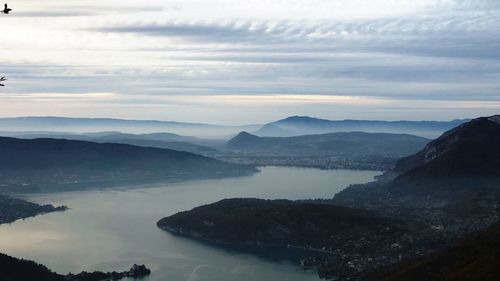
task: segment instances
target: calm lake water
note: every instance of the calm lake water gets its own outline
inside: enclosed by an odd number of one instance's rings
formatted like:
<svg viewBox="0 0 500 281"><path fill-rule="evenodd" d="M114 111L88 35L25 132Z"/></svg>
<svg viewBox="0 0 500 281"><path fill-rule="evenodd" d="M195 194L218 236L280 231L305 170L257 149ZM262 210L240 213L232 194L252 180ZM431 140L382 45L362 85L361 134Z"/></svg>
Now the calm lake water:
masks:
<svg viewBox="0 0 500 281"><path fill-rule="evenodd" d="M270 199L284 198L288 199L329 198L349 184L370 182L379 171L329 170L280 167L264 167L261 173L246 177L214 180L208 180L158 185L138 186L131 189L112 189L33 195L25 198L38 203L70 206L68 211L43 215L0 226L0 252L37 261L60 273L100 270L105 271L128 269L134 263L145 264L152 269L152 275L144 280L153 281L205 280L209 281L250 280L268 281L283 280L319 280L314 272L306 272L290 262L270 260L222 249L188 239L174 236L156 227L156 222L163 217L204 204L215 202L224 198L247 197Z"/></svg>

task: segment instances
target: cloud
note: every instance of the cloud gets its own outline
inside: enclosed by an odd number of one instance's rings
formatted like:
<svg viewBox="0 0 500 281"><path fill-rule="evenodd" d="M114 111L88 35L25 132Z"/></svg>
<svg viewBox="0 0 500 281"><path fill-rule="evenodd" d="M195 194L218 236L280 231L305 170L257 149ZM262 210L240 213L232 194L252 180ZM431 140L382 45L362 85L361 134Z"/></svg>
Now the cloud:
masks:
<svg viewBox="0 0 500 281"><path fill-rule="evenodd" d="M87 16L96 15L97 13L88 12L80 11L81 12L75 11L19 11L21 12L16 12L16 17L68 17Z"/></svg>
<svg viewBox="0 0 500 281"><path fill-rule="evenodd" d="M420 114L427 109L437 111L433 103L451 110L445 105L448 100L461 114L493 110L500 99L500 27L500 1L486 0L469 1L465 0L354 0L317 0L237 1L207 0L202 2L191 0L180 1L154 0L143 3L128 0L99 2L94 0L36 1L28 0L16 7L17 15L0 18L4 31L0 43L2 72L7 74L10 97L25 101L42 99L40 93L73 93L77 95L59 95L42 97L49 110L58 107L59 112L85 112L82 108L91 104L102 112L124 117L135 104L138 108L158 108L158 111L143 110L144 114L162 115L160 108L178 108L181 120L191 106L197 107L201 119L211 115L200 105L189 101L213 99L212 107L230 115L232 111L222 109L225 101L233 103L238 113L258 112L262 104L270 103L279 114L319 111L325 116L345 106L344 114L361 110L375 118L383 115L383 108L390 108L391 114ZM96 97L85 93L113 93L112 98ZM18 103L19 113L30 112ZM341 99L360 101L340 104ZM75 100L85 99L81 106ZM49 100L54 101L54 106L49 106Z"/></svg>
<svg viewBox="0 0 500 281"><path fill-rule="evenodd" d="M182 40L187 43L222 44L236 44L269 45L268 49L282 48L286 44L292 44L313 50L326 46L332 46L338 51L353 51L403 53L425 56L463 57L480 58L499 57L500 31L497 25L500 12L493 12L479 15L473 13L451 15L417 16L410 18L406 18L348 21L281 21L277 22L269 21L233 21L221 23L205 22L159 22L123 25L117 24L110 27L104 27L93 29L101 32L114 33L136 34L142 36L162 37Z"/></svg>

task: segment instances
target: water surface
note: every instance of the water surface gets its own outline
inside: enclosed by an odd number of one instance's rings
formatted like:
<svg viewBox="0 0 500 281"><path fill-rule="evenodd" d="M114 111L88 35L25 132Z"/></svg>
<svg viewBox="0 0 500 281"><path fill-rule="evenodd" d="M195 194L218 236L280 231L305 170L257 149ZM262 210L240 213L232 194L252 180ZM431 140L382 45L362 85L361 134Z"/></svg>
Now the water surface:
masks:
<svg viewBox="0 0 500 281"><path fill-rule="evenodd" d="M210 281L249 280L270 281L281 280L294 281L319 280L313 272L305 272L295 265L286 261L274 261L218 248L185 238L174 236L156 227L156 222L163 217L201 205L214 202L224 198L247 197L270 199L284 198L288 199L329 198L349 184L371 181L380 172L372 171L332 170L280 167L264 167L261 173L246 177L139 186L129 189L120 188L97 190L30 195L26 199L44 204L65 205L72 208L65 212L47 214L0 226L0 252L19 257L35 260L60 273L100 270L105 271L128 269L134 263L146 264L154 273L144 280L155 281L188 281L203 280Z"/></svg>

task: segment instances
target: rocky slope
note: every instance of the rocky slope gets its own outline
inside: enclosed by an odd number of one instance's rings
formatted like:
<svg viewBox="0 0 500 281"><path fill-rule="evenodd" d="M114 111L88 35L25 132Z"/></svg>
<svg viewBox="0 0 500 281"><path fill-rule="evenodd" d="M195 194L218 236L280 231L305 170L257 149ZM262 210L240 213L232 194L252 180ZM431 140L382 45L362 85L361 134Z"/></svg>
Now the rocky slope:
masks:
<svg viewBox="0 0 500 281"><path fill-rule="evenodd" d="M500 193L500 125L497 120L497 116L475 119L447 132L437 139L428 144L423 150L411 156L401 159L395 169L389 172L385 182L372 183L367 185L353 186L336 195L334 201L339 204L361 207L368 207L378 205L411 206L427 205L440 206L470 198L484 198L488 197L497 198Z"/></svg>

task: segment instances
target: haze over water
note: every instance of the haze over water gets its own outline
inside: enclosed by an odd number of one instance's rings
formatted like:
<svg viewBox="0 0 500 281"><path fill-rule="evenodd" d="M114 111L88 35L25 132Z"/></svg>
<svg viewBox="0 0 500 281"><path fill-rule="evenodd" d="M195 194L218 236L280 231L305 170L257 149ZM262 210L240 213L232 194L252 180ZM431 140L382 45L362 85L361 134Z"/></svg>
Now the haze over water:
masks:
<svg viewBox="0 0 500 281"><path fill-rule="evenodd" d="M34 260L60 273L99 270L107 271L128 269L133 263L143 263L152 269L152 275L144 280L205 280L209 281L240 280L273 280L318 280L316 273L303 271L297 266L285 261L279 263L249 255L229 251L188 239L174 236L156 227L156 222L163 217L201 205L214 202L225 198L248 197L271 199L284 198L288 199L329 198L349 184L369 182L380 173L375 171L321 170L304 168L264 167L261 173L246 177L145 186L128 189L117 188L113 189L58 193L28 196L27 199L35 202L67 205L70 209L65 212L47 214L0 226L0 252L15 256Z"/></svg>

